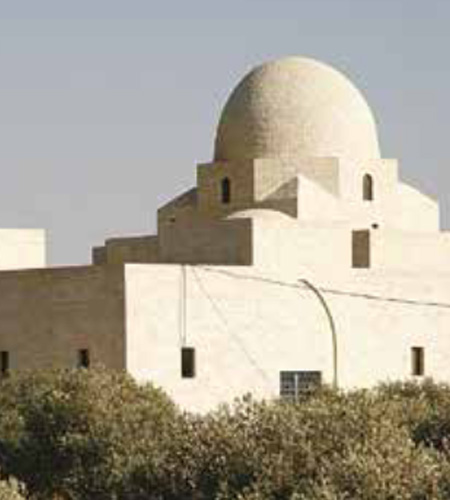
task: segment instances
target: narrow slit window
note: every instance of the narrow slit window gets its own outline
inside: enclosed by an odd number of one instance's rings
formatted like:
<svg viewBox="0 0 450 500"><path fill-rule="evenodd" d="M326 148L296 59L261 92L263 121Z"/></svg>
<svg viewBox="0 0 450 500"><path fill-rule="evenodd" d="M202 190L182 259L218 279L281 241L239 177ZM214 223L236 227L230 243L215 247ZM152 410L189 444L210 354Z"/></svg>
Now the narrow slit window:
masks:
<svg viewBox="0 0 450 500"><path fill-rule="evenodd" d="M369 174L365 174L363 178L363 200L366 201L372 201L374 198L374 192L373 177Z"/></svg>
<svg viewBox="0 0 450 500"><path fill-rule="evenodd" d="M425 372L425 368L424 349L423 347L411 347L411 353L412 375L415 376L423 376Z"/></svg>
<svg viewBox="0 0 450 500"><path fill-rule="evenodd" d="M195 349L191 347L183 347L181 351L181 372L182 378L194 378L196 374Z"/></svg>
<svg viewBox="0 0 450 500"><path fill-rule="evenodd" d="M221 202L224 204L229 204L231 200L231 186L230 179L227 177L221 180Z"/></svg>
<svg viewBox="0 0 450 500"><path fill-rule="evenodd" d="M5 377L8 375L10 366L9 352L7 351L1 351L0 354L0 377Z"/></svg>
<svg viewBox="0 0 450 500"><path fill-rule="evenodd" d="M81 368L89 368L90 364L90 354L88 349L80 349L78 352L78 367Z"/></svg>

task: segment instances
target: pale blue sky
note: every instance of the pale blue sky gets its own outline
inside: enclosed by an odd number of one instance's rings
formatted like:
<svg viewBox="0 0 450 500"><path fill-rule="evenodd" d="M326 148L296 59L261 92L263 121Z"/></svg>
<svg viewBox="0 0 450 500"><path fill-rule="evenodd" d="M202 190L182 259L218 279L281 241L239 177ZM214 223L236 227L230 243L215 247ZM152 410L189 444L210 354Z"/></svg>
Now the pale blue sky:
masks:
<svg viewBox="0 0 450 500"><path fill-rule="evenodd" d="M377 117L383 156L400 158L402 178L440 199L444 225L450 228L450 0L77 0L0 0L0 166L3 180L0 184L0 227L42 227L48 230L52 264L88 262L91 247L114 235L141 234L154 232L156 208L195 182L195 163L210 161L216 123L225 100L239 79L254 65L280 56L299 54L323 60L345 72L364 93Z"/></svg>

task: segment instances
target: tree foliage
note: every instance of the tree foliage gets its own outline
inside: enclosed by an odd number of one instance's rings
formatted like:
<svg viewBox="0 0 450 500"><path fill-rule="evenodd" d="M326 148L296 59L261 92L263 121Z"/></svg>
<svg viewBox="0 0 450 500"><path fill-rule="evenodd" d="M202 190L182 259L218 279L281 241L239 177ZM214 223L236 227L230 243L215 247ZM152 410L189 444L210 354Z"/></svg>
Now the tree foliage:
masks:
<svg viewBox="0 0 450 500"><path fill-rule="evenodd" d="M25 497L21 494L25 491L22 486L18 484L16 480L11 479L9 480L4 480L0 481L0 500L25 500Z"/></svg>
<svg viewBox="0 0 450 500"><path fill-rule="evenodd" d="M429 381L422 384L406 383L383 385L373 389L343 393L326 389L292 404L280 401L256 402L248 397L203 416L180 412L163 392L150 385L137 385L128 375L97 369L89 370L37 372L13 376L0 383L0 467L4 478L12 476L25 484L29 498L43 499L198 500L281 500L408 499L421 500L450 498L450 387ZM15 483L0 481L0 498L19 499L25 494Z"/></svg>
<svg viewBox="0 0 450 500"><path fill-rule="evenodd" d="M86 370L37 372L12 376L0 385L0 464L6 472L25 482L29 490L39 497L47 499L53 496L60 498L100 499L126 498L128 486L135 471L145 463L149 475L158 476L158 463L164 460L164 441L168 439L177 414L174 406L162 392L149 385L141 386L125 375L100 369L90 371Z"/></svg>

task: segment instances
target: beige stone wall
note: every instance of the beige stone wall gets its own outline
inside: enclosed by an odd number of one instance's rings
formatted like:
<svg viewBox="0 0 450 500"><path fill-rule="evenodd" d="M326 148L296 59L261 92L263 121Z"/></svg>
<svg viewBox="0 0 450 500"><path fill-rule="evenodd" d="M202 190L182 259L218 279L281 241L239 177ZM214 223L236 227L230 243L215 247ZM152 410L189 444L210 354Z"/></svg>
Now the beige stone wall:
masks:
<svg viewBox="0 0 450 500"><path fill-rule="evenodd" d="M197 207L200 215L210 218L220 218L236 210L251 207L254 203L254 194L253 161L243 161L241 162L221 163L221 162L210 164L199 165L197 169L198 203ZM221 180L226 177L229 178L231 186L231 202L225 205L221 203L221 192L220 194Z"/></svg>
<svg viewBox="0 0 450 500"><path fill-rule="evenodd" d="M158 229L167 224L173 224L174 222L181 223L185 222L189 223L197 214L198 194L197 188L193 188L178 196L158 209Z"/></svg>
<svg viewBox="0 0 450 500"><path fill-rule="evenodd" d="M276 200L291 198L296 198L297 193L295 189L286 189L286 185L289 185L289 181L293 180L298 169L298 165L295 160L279 159L256 159L252 166L254 171L253 175L254 179L253 192L254 190L254 199L256 203L269 199Z"/></svg>
<svg viewBox="0 0 450 500"><path fill-rule="evenodd" d="M11 369L30 369L57 366L75 367L77 363L77 354L79 349L89 349L92 363L100 363L112 368L125 369L124 315L123 296L123 268L119 266L91 266L82 267L6 272L0 273L0 350L10 351Z"/></svg>
<svg viewBox="0 0 450 500"><path fill-rule="evenodd" d="M331 195L340 196L341 190L341 171L340 166L342 162L337 158L328 158L302 158L298 160L297 174L300 174L313 182L319 187L327 192Z"/></svg>
<svg viewBox="0 0 450 500"><path fill-rule="evenodd" d="M338 160L331 158L290 158L291 159L256 159L252 161L243 161L227 162L199 165L198 170L198 214L203 217L212 218L221 218L236 211L254 208L268 208L280 211L293 216L299 215L297 211L298 207L297 200L299 196L297 179L299 172L303 175L320 190L329 192L337 196L339 183ZM220 186L221 180L227 176L230 180L232 189L231 204L223 205L220 200ZM193 214L191 209L189 216Z"/></svg>
<svg viewBox="0 0 450 500"><path fill-rule="evenodd" d="M32 268L46 267L46 250L45 231L38 229L0 229L0 270Z"/></svg>
<svg viewBox="0 0 450 500"><path fill-rule="evenodd" d="M105 264L118 264L126 262L158 262L159 258L159 248L157 236L142 236L140 237L132 237L114 238L106 240L104 247L97 247L93 249L92 259L94 264L100 265Z"/></svg>
<svg viewBox="0 0 450 500"><path fill-rule="evenodd" d="M234 221L221 221L197 219L188 224L179 224L175 223L166 225L161 228L159 234L160 261L168 263L179 262L183 263L238 264L250 264L252 260L252 241L251 224L247 221L238 220Z"/></svg>
<svg viewBox="0 0 450 500"><path fill-rule="evenodd" d="M104 246L99 246L97 247L93 247L91 251L91 254L92 264L97 265L103 265L107 263L106 252L106 247Z"/></svg>

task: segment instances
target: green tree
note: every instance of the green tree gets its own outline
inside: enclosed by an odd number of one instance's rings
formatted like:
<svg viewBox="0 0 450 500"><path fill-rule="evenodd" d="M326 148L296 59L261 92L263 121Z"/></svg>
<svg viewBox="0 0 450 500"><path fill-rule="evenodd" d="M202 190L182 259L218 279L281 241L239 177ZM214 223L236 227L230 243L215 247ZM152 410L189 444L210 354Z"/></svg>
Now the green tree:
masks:
<svg viewBox="0 0 450 500"><path fill-rule="evenodd" d="M181 413L164 393L150 385L139 385L126 375L101 369L87 370L57 370L14 375L0 383L0 466L5 475L17 477L36 500L85 500L346 500L356 498L363 500L442 500L450 498L450 386L426 381L422 384L402 383L383 385L371 390L340 392L325 388L294 403L279 401L256 402L247 397L205 415ZM2 482L0 487L21 494L13 484Z"/></svg>
<svg viewBox="0 0 450 500"><path fill-rule="evenodd" d="M177 418L177 411L165 394L150 385L139 386L130 376L102 369L90 370L57 370L28 373L12 376L0 385L0 463L6 472L25 482L30 492L41 498L94 499L135 498L131 478L135 470L145 464L149 476L153 476L155 489L160 483L159 474L165 458L164 442L170 439L171 430Z"/></svg>

